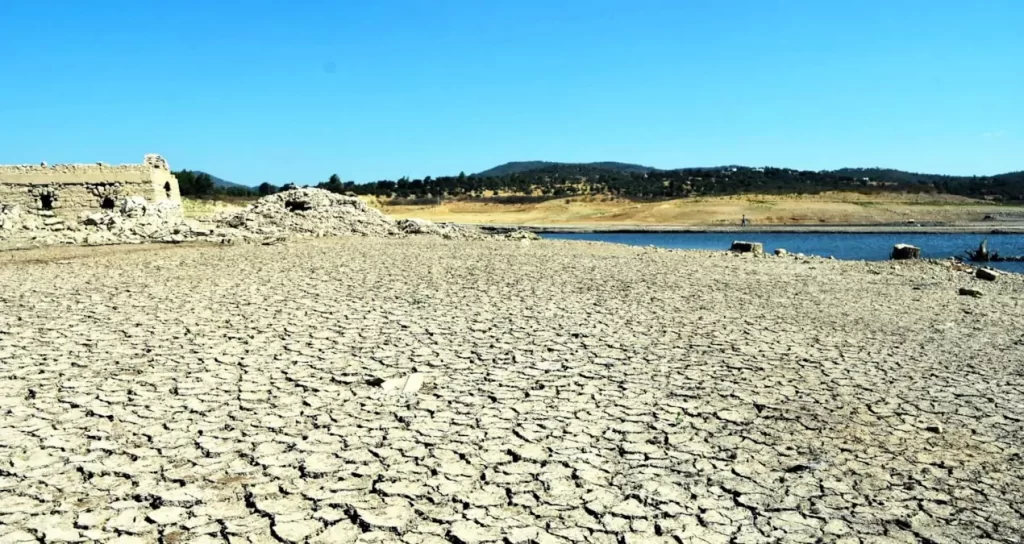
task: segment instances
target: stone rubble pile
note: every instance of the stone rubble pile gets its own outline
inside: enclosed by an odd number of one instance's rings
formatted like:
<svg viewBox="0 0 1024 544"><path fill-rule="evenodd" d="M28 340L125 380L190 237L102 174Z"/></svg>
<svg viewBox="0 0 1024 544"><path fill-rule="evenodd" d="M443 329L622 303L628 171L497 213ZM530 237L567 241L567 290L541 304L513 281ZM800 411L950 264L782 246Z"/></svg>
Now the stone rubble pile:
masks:
<svg viewBox="0 0 1024 544"><path fill-rule="evenodd" d="M497 238L519 239L537 237L531 233L518 232L499 236L489 235L474 227L449 223L439 223L418 219L393 220L357 197L336 194L322 189L304 188L285 191L264 197L243 210L223 215L215 220L219 225L257 236L305 235L318 237L329 236L360 235L374 237L399 237L411 235L426 235L458 240Z"/></svg>
<svg viewBox="0 0 1024 544"><path fill-rule="evenodd" d="M340 195L321 189L295 189L263 197L243 210L223 215L215 219L218 224L257 235L272 235L289 234L323 236L352 235L377 236L390 236L400 234L393 221L358 198Z"/></svg>
<svg viewBox="0 0 1024 544"><path fill-rule="evenodd" d="M444 223L435 223L430 221L410 218L397 221L396 225L400 232L404 234L417 235L421 234L438 236L448 239L479 239L489 237L477 228L448 222Z"/></svg>
<svg viewBox="0 0 1024 544"><path fill-rule="evenodd" d="M424 235L456 240L472 240L490 238L517 240L536 239L536 234L523 231L494 235L488 234L475 227L413 219L393 220L356 197L340 195L321 189L304 188L285 191L261 198L245 209L220 215L207 222L185 219L179 203L168 201L151 203L139 196L120 199L115 209L84 215L76 221L55 216L52 211L34 211L30 213L13 206L0 205L0 241L38 245L83 244L92 245L151 242L177 243L197 239L223 243L275 243L293 236L306 237L342 236L397 237Z"/></svg>
<svg viewBox="0 0 1024 544"><path fill-rule="evenodd" d="M96 245L118 243L138 243L150 241L169 242L179 242L198 236L208 235L213 231L196 222L184 219L179 203L168 201L151 203L140 197L128 197L121 200L115 209L84 215L77 220L57 216L51 211L42 210L29 213L16 206L0 206L0 241L30 243L44 245L77 244Z"/></svg>

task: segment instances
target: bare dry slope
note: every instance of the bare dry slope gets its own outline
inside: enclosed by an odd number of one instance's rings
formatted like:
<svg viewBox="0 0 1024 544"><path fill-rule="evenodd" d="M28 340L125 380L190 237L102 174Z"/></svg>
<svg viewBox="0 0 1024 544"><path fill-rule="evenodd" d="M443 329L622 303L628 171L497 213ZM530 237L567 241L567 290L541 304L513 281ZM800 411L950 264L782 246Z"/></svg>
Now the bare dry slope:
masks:
<svg viewBox="0 0 1024 544"><path fill-rule="evenodd" d="M397 218L415 217L438 221L480 224L560 225L639 225L650 226L725 225L738 223L744 215L756 224L780 225L835 224L884 224L910 221L963 222L979 221L987 215L1024 218L1024 207L1001 205L949 195L863 195L855 193L827 193L819 195L756 195L687 199L653 202L638 202L607 197L584 197L552 200L541 203L516 205L473 202L447 202L439 206L390 206L385 202L379 204L385 213Z"/></svg>

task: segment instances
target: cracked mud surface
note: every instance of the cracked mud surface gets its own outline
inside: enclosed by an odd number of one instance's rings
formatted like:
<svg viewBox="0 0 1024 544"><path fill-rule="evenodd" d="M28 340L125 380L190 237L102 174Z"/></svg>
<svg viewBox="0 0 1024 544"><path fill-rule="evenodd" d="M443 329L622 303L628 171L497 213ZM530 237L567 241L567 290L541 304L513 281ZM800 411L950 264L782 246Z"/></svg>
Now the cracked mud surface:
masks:
<svg viewBox="0 0 1024 544"><path fill-rule="evenodd" d="M414 543L709 542L1020 542L1024 532L1024 279L1011 275L987 284L937 264L861 263L672 252L587 243L446 242L439 240L320 239L279 246L99 248L62 248L0 255L0 542L399 542ZM418 392L402 395L374 385L417 372L425 379ZM956 295L964 285L985 291L981 299Z"/></svg>

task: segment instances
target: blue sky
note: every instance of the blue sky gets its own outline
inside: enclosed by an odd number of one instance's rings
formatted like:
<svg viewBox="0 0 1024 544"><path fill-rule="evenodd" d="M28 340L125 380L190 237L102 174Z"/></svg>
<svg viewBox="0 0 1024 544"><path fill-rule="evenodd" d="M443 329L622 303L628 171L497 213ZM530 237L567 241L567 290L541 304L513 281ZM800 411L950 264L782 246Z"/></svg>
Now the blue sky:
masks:
<svg viewBox="0 0 1024 544"><path fill-rule="evenodd" d="M161 152L175 168L202 169L229 180L252 184L321 181L332 173L357 181L475 172L510 160L629 161L663 168L735 164L824 169L852 166L880 166L947 174L988 174L1024 169L1024 6L1021 0L929 1L527 0L221 1L1 0L0 11L0 163L61 162L139 162L146 152Z"/></svg>

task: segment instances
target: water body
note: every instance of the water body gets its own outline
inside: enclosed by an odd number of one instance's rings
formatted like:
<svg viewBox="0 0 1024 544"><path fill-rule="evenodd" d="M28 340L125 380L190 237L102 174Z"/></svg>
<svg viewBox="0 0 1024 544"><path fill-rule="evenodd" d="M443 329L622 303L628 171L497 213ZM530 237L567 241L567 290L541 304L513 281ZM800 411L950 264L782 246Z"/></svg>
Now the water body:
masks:
<svg viewBox="0 0 1024 544"><path fill-rule="evenodd" d="M678 249L727 250L735 239L764 243L765 251L771 253L777 248L784 248L790 252L849 260L887 260L892 247L898 243L906 243L921 247L923 258L945 258L962 255L966 249L976 248L983 239L989 240L989 249L1004 255L1024 255L1024 234L906 233L824 233L802 232L745 232L711 233L687 232L653 233L543 233L541 237L554 239L597 241L640 246L651 246ZM995 268L1024 274L1024 263L1020 262L989 263Z"/></svg>

